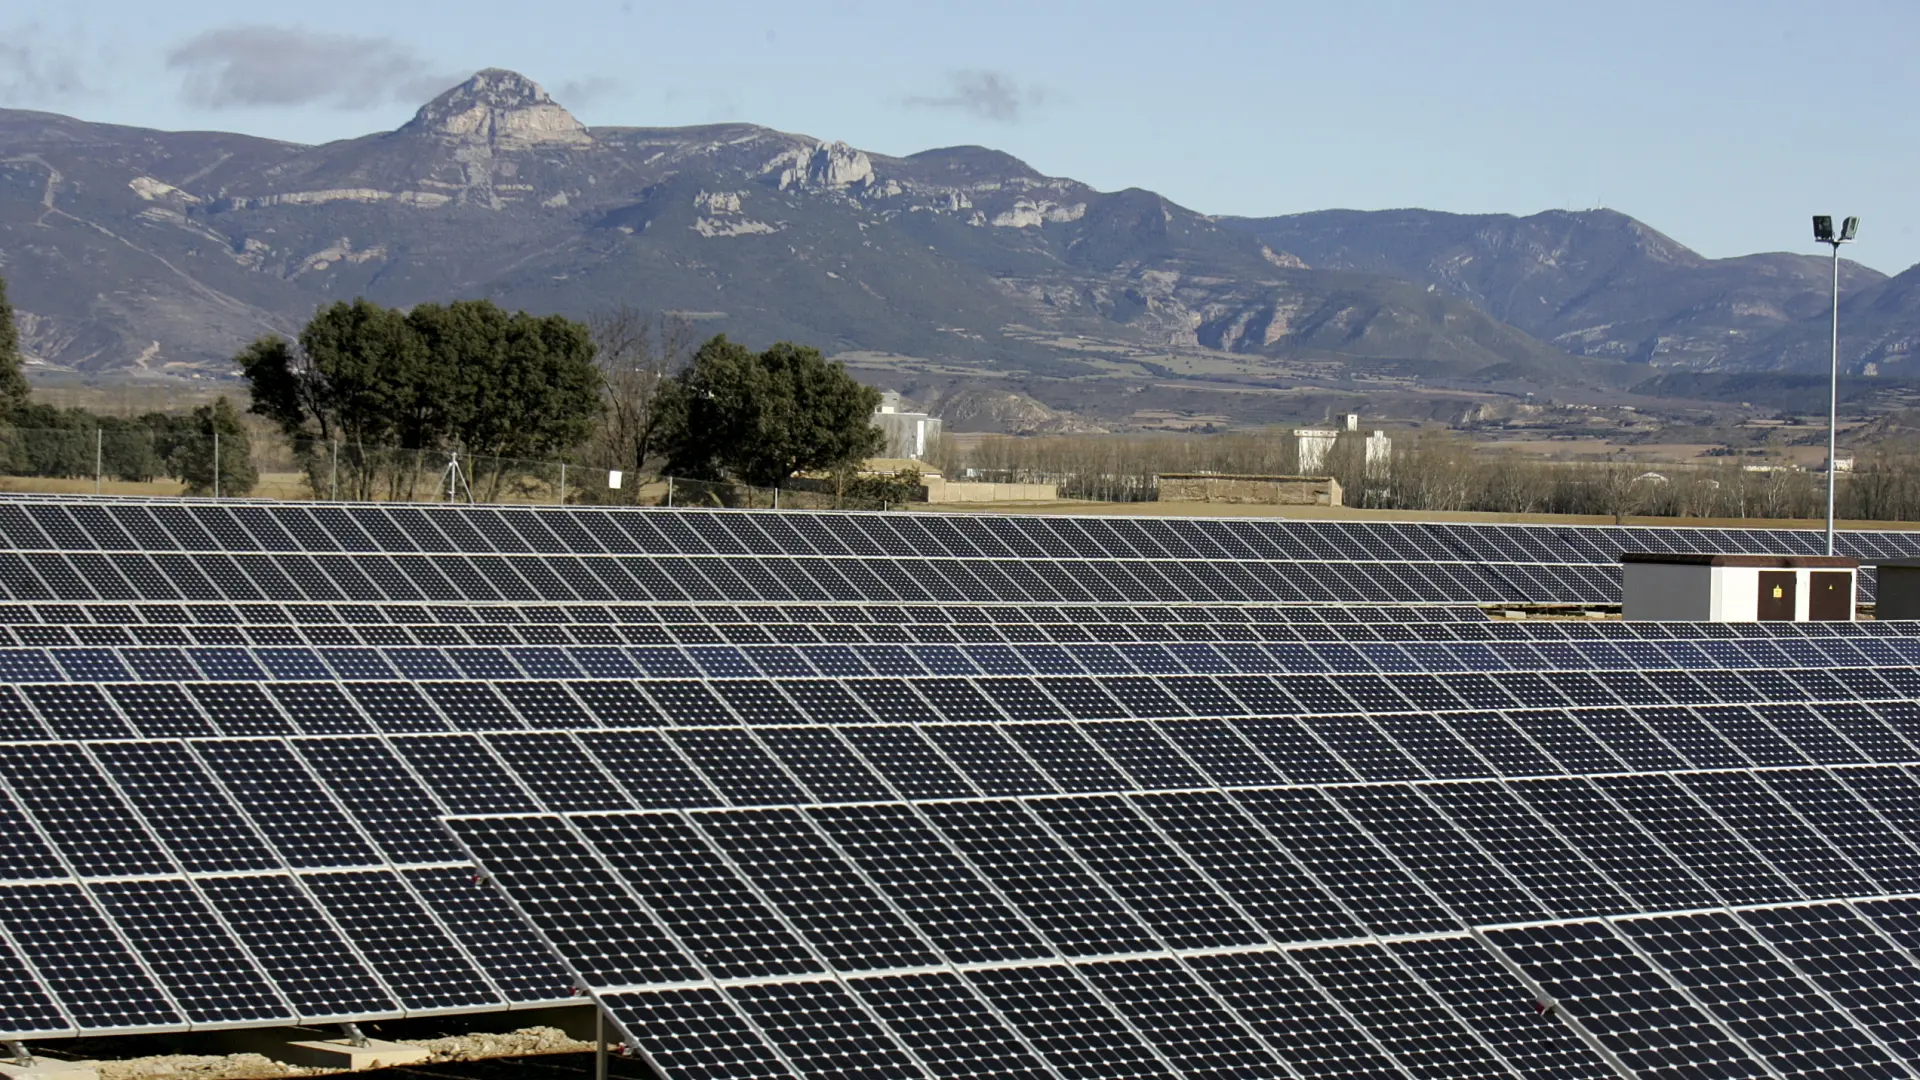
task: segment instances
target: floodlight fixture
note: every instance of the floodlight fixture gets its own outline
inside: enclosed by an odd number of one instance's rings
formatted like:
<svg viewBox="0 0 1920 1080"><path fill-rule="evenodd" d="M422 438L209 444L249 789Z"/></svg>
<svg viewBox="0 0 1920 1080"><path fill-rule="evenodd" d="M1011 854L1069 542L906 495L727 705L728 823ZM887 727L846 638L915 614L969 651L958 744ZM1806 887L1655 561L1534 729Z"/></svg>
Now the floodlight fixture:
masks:
<svg viewBox="0 0 1920 1080"><path fill-rule="evenodd" d="M1827 464L1827 490L1826 555L1833 556L1835 544L1835 512L1837 437L1839 278L1839 250L1841 245L1856 240L1860 219L1856 216L1846 216L1837 235L1834 230L1832 216L1816 215L1812 218L1815 240L1830 246L1832 254L1832 311L1830 365L1829 433Z"/></svg>

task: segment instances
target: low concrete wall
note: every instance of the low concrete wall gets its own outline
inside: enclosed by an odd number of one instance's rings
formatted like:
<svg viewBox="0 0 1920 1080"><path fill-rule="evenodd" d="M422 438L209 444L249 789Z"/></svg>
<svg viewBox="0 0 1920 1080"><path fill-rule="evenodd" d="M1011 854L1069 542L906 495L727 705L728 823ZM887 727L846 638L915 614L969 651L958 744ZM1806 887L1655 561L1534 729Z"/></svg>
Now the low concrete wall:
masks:
<svg viewBox="0 0 1920 1080"><path fill-rule="evenodd" d="M1161 474L1157 480L1159 502L1342 506L1342 492L1339 483L1330 477L1193 474Z"/></svg>
<svg viewBox="0 0 1920 1080"><path fill-rule="evenodd" d="M1001 483L949 481L939 477L926 477L923 482L926 501L932 503L1013 502L1055 501L1059 498L1057 484L1019 483Z"/></svg>

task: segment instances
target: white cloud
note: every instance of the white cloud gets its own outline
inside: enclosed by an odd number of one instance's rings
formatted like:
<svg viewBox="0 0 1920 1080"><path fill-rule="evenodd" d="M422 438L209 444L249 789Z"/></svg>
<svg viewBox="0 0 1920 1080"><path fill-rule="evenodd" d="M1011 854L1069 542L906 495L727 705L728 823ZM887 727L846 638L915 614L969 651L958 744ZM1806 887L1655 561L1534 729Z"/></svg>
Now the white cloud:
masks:
<svg viewBox="0 0 1920 1080"><path fill-rule="evenodd" d="M0 103L39 104L69 99L86 94L88 89L77 59L70 51L48 44L37 22L0 31Z"/></svg>
<svg viewBox="0 0 1920 1080"><path fill-rule="evenodd" d="M586 78L569 80L561 83L551 91L556 102L569 109L584 108L623 89L623 85L619 79L603 76L591 76Z"/></svg>
<svg viewBox="0 0 1920 1080"><path fill-rule="evenodd" d="M908 96L902 103L910 107L963 111L984 119L1005 123L1018 123L1026 109L1042 105L1048 99L1045 90L1037 85L1024 86L1005 73L987 70L963 70L949 73L946 91L942 94Z"/></svg>
<svg viewBox="0 0 1920 1080"><path fill-rule="evenodd" d="M208 108L293 106L319 104L347 110L368 109L392 102L420 103L460 82L465 76L436 73L412 50L390 39L325 33L292 28L249 25L207 31L184 42L167 54L168 68L183 73L182 94L189 103Z"/></svg>

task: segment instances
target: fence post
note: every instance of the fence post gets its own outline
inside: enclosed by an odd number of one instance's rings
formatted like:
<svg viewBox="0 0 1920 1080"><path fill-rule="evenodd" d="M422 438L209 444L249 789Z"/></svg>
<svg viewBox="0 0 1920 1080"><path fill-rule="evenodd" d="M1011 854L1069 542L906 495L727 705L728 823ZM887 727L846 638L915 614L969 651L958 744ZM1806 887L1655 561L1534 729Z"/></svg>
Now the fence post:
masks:
<svg viewBox="0 0 1920 1080"><path fill-rule="evenodd" d="M103 453L103 429L96 426L96 496L100 495L102 491Z"/></svg>
<svg viewBox="0 0 1920 1080"><path fill-rule="evenodd" d="M559 476L559 504L565 506L566 479L566 463L562 462L560 465Z"/></svg>
<svg viewBox="0 0 1920 1080"><path fill-rule="evenodd" d="M339 441L337 437L331 443L330 451L331 467L330 492L330 500L338 502L338 475Z"/></svg>
<svg viewBox="0 0 1920 1080"><path fill-rule="evenodd" d="M779 490L777 486L773 488L772 501L772 509L778 510L779 506Z"/></svg>
<svg viewBox="0 0 1920 1080"><path fill-rule="evenodd" d="M220 496L220 476L221 472L220 437L217 428L213 433L212 439L213 453L213 498L217 500Z"/></svg>
<svg viewBox="0 0 1920 1080"><path fill-rule="evenodd" d="M668 475L667 480L667 498L666 505L671 508L673 504L674 488L674 478Z"/></svg>

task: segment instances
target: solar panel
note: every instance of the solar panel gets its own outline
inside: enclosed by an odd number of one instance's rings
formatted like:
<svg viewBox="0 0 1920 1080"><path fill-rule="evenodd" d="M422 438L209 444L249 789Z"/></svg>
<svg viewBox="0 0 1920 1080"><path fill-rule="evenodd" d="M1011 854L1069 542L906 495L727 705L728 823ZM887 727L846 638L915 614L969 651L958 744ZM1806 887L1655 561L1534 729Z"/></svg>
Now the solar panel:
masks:
<svg viewBox="0 0 1920 1080"><path fill-rule="evenodd" d="M1893 1077L1907 1072L1884 1048L1729 913L1706 913L1617 919L1615 929L1670 976L1749 1049L1779 1075Z"/></svg>
<svg viewBox="0 0 1920 1080"><path fill-rule="evenodd" d="M1172 959L1137 959L1082 964L1079 970L1093 987L1161 1052L1171 1065L1187 1076L1225 1077L1276 1074L1281 1067L1271 1050L1200 980Z"/></svg>
<svg viewBox="0 0 1920 1080"><path fill-rule="evenodd" d="M1572 922L1531 927L1487 930L1483 938L1559 1014L1583 1031L1633 1075L1664 1078L1721 1077L1757 1079L1774 1075L1682 991L1670 983L1605 922Z"/></svg>

